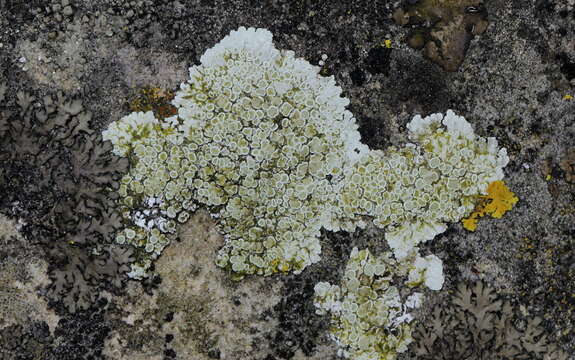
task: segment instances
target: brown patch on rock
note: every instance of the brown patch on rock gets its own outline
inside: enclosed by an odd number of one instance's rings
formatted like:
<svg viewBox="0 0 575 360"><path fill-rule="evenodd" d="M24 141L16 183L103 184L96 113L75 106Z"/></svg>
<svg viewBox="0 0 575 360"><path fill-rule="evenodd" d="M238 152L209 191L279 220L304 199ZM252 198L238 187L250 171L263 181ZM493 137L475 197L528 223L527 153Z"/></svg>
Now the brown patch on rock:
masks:
<svg viewBox="0 0 575 360"><path fill-rule="evenodd" d="M431 60L441 66L444 70L452 72L457 70L463 61L470 41L474 36L482 34L488 27L487 13L482 0L419 0L413 5L408 5L404 8L397 9L393 15L394 21L399 24L413 27L407 38L407 43L413 48L417 49L424 48L424 55Z"/></svg>
<svg viewBox="0 0 575 360"><path fill-rule="evenodd" d="M114 358L137 360L145 358L159 359L163 351L161 342L180 358L197 360L224 359L263 359L273 351L269 347L269 341L279 323L273 316L275 307L280 301L282 282L260 277L247 277L240 282L232 281L229 273L215 265L215 256L224 241L215 221L205 210L198 210L179 231L179 241L175 241L166 248L155 265L155 270L162 280L151 296L143 293L141 288L133 283L129 284L126 297L115 298L123 312L122 322L106 342L105 353Z"/></svg>
<svg viewBox="0 0 575 360"><path fill-rule="evenodd" d="M562 159L559 164L560 168L565 172L565 180L571 183L575 182L575 148L571 148L567 153Z"/></svg>
<svg viewBox="0 0 575 360"><path fill-rule="evenodd" d="M177 108L171 104L171 102L176 94L172 91L156 87L147 86L140 89L138 96L129 103L130 110L133 112L142 112L153 111L156 118L163 119L177 114Z"/></svg>

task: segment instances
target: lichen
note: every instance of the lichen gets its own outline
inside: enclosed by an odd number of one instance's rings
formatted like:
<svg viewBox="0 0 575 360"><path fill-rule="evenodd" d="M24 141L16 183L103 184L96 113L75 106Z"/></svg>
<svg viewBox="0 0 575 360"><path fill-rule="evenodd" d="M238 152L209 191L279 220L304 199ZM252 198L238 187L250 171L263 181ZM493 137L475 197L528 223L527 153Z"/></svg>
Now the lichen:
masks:
<svg viewBox="0 0 575 360"><path fill-rule="evenodd" d="M367 250L359 250L354 248L347 263L343 280L340 286L324 282L316 283L314 303L318 314L331 313L330 337L338 343L339 355L356 360L377 360L384 359L391 360L396 358L397 353L405 352L412 340L412 324L413 316L407 311L420 305L421 293L413 293L408 298L405 294L405 288L417 286L422 280L415 279L427 273L437 273L437 269L424 265L420 268L415 262L409 266L408 262L394 260L390 251L376 257ZM409 272L410 281L403 288L393 285L400 277L406 277Z"/></svg>
<svg viewBox="0 0 575 360"><path fill-rule="evenodd" d="M547 338L541 325L543 319L536 317L523 321L523 327L518 327L519 316L508 301L501 300L494 290L480 282L471 285L459 284L455 293L447 304L443 303L436 306L428 320L421 321L414 335L414 344L413 351L418 359L426 360L477 359L549 359L567 360L567 355L553 344Z"/></svg>
<svg viewBox="0 0 575 360"><path fill-rule="evenodd" d="M498 180L489 184L487 188L487 195L481 196L473 212L467 217L461 220L464 228L470 231L475 231L477 227L477 223L478 219L486 215L489 215L494 218L500 218L508 211L512 209L519 199L515 195L505 184L502 180Z"/></svg>
<svg viewBox="0 0 575 360"><path fill-rule="evenodd" d="M276 50L268 30L239 28L201 56L201 65L190 68L190 80L182 85L173 102L179 111L177 116L157 119L152 112L133 113L110 125L103 133L103 138L113 141L115 154L128 157L133 167L123 179L119 190L125 220L131 224L117 234L116 241L133 245L143 250L130 275L139 279L176 233L176 224L185 222L198 205L204 205L218 221L226 242L216 258L218 265L232 270L238 278L248 274L268 275L279 272L300 272L307 266L318 261L321 250L318 239L321 229L351 231L373 220L376 226L387 230L386 238L398 258L406 257L419 244L444 231L448 222L458 221L473 209L475 196L485 193L488 184L503 177L502 169L508 161L505 149L499 149L496 139L476 137L468 121L450 111L425 117L415 116L408 126L413 144L385 150L371 150L361 142L355 119L345 107L349 104L332 77L320 77L319 68L295 57L293 52Z"/></svg>
<svg viewBox="0 0 575 360"><path fill-rule="evenodd" d="M117 154L130 153L134 168L124 179L120 191L127 206L125 213L136 225L120 233L116 240L143 247L156 256L167 243L167 234L174 233L176 221L185 222L198 203L207 205L214 216L219 218L222 231L226 236L226 245L219 255L218 263L241 274L271 274L275 272L300 271L308 265L319 260L319 230L327 221L335 200L331 196L342 177L342 167L367 148L359 142L359 134L351 113L344 108L350 101L339 96L342 90L335 85L334 79L318 76L319 69L300 59L295 58L292 51L280 52L273 47L270 33L264 30L242 29L233 33L201 57L202 65L190 68L191 81L182 85L173 103L178 107L179 116L152 123L144 120L151 113L136 115L111 125L103 136L115 142ZM125 124L135 116L141 119L140 128L147 135L136 142L120 140L133 138Z"/></svg>
<svg viewBox="0 0 575 360"><path fill-rule="evenodd" d="M25 92L20 92L8 97L8 87L3 84L0 88L0 132L3 136L0 146L0 161L3 166L0 176L0 212L20 219L25 225L22 230L28 242L41 245L45 259L50 262L49 275L53 281L45 295L54 303L62 303L72 312L89 307L98 296L102 285L109 283L115 288L119 288L126 271L125 264L132 261L132 250L116 245L106 245L114 231L121 226L121 216L115 204L116 192L122 172L127 170L128 160L111 154L112 143L103 141L100 134L91 128L92 115L78 99L70 99L60 92L55 97L48 95L37 101L35 97Z"/></svg>
<svg viewBox="0 0 575 360"><path fill-rule="evenodd" d="M64 241L75 243L99 243L120 226L121 217L115 210L113 188L117 188L121 173L127 169L128 161L111 154L111 142L102 143L101 136L90 128L91 112L85 109L79 99L69 99L59 92L55 98L47 94L39 103L34 96L24 92L18 92L15 99L9 98L0 104L0 130L3 134L3 140L0 144L0 160L3 164L0 183L0 190L4 195L0 200L0 211L24 219L28 223L48 226L60 232Z"/></svg>
<svg viewBox="0 0 575 360"><path fill-rule="evenodd" d="M470 124L462 117L448 111L446 115L434 114L424 118L417 116L407 125L412 143L398 149L393 147L385 151L373 150L354 166L343 182L341 197L343 218L341 228L351 231L366 218L371 218L376 226L386 230L385 238L398 259L405 257L421 242L433 239L436 235L445 231L447 223L458 221L473 209L476 197L486 193L488 184L503 178L503 168L509 162L505 148L499 149L496 138L486 139L475 135Z"/></svg>
<svg viewBox="0 0 575 360"><path fill-rule="evenodd" d="M411 26L412 29L408 35L407 42L412 48L419 49L423 48L424 55L447 71L456 71L464 60L469 43L474 36L483 33L488 25L486 9L482 0L418 0L414 1L407 1L405 6L397 9L393 16L395 22L402 25Z"/></svg>
<svg viewBox="0 0 575 360"><path fill-rule="evenodd" d="M121 287L125 275L129 269L129 264L133 261L131 249L122 248L116 245L110 245L98 254L87 254L85 249L74 247L67 247L65 251L65 264L56 268L49 274L53 282L48 288L47 297L56 302L62 302L70 312L88 309L100 296L98 289L104 284L109 283L115 290Z"/></svg>

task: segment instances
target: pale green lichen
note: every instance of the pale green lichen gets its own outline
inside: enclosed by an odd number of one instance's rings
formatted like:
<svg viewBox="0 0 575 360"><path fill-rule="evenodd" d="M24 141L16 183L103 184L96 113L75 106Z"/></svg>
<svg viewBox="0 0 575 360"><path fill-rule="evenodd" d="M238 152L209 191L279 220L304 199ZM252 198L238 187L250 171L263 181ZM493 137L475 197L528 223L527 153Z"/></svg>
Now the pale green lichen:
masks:
<svg viewBox="0 0 575 360"><path fill-rule="evenodd" d="M195 155L190 146L182 146L183 141L181 136L176 136L174 128L170 126L170 119L163 120L161 126L159 120L155 119L152 113L134 113L109 127L104 133L104 137L110 139L115 145L114 151L119 154L128 154L133 165L129 173L123 177L119 190L121 198L121 207L124 218L129 219L131 224L116 234L116 242L122 244L130 244L143 249L146 253L140 254L138 264L134 265L130 276L136 278L145 277L145 271L151 264L151 260L158 256L169 242L170 235L175 233L177 222L184 223L196 206L192 198L192 182L198 169L195 160ZM129 120L128 124L123 124L125 119Z"/></svg>
<svg viewBox="0 0 575 360"><path fill-rule="evenodd" d="M354 165L345 177L340 195L343 223L351 219L352 223L341 227L351 232L359 219L370 218L377 227L386 229L386 238L396 257L401 258L407 256L419 242L430 240L445 230L447 223L458 221L474 209L478 195L485 193L490 182L504 178L502 168L507 164L508 159L505 148L499 149L495 138L485 139L474 134L470 124L462 117L448 111L446 115L434 114L424 118L417 116L407 125L410 139L414 143L398 149L393 147L385 151L373 150Z"/></svg>
<svg viewBox="0 0 575 360"><path fill-rule="evenodd" d="M320 229L352 231L370 222L387 231L385 237L392 251L374 258L367 250L353 251L341 286L317 283L315 303L319 313L331 313L331 336L339 343L341 355L361 360L390 360L406 349L411 339L411 316L407 310L422 301L419 293L399 295L398 281L403 281L405 290L424 285L433 290L440 290L444 282L441 260L434 255L419 257L418 244L431 239L446 229L447 223L458 221L472 211L479 195L485 194L488 184L503 178L502 168L509 162L505 149L499 149L496 139L477 137L468 121L450 111L422 118L416 115L408 125L410 145L384 150L371 150L361 142L355 119L345 108L348 103L333 79L319 76L319 68L295 57L292 51L279 51L273 46L271 33L265 30L239 28L201 56L201 65L190 68L190 80L182 85L172 103L178 110L177 116L157 120L152 113L134 113L111 125L103 134L115 144L114 152L130 159L132 168L122 181L120 192L124 217L130 224L115 237L117 242L131 244L142 249L129 276L140 279L176 232L176 224L185 222L198 205L204 205L217 220L226 242L216 258L217 265L231 270L237 278L250 274L269 275L278 272L299 272L320 259Z"/></svg>
<svg viewBox="0 0 575 360"><path fill-rule="evenodd" d="M130 276L142 277L151 260L158 256L176 230L176 222L185 222L196 205L206 205L219 224L226 241L218 255L217 264L231 270L239 277L248 274L269 275L278 272L300 272L307 266L318 261L321 250L318 237L321 229L352 231L370 221L387 230L386 238L397 259L414 256L419 242L429 240L446 229L446 222L458 221L472 210L476 196L484 192L488 183L503 178L502 169L508 160L504 149L499 150L495 139L484 139L475 135L470 124L450 111L422 118L417 115L408 125L413 144L384 151L368 149L361 141L355 120L346 107L349 102L332 79L318 75L320 68L294 57L294 52L276 50L268 30L239 28L201 56L201 64L190 69L190 80L182 85L173 102L179 115L157 120L152 113L134 113L110 125L103 135L114 143L116 153L130 158L132 169L124 178L120 189L125 217L132 224L117 235L117 242L132 244L145 250Z"/></svg>
<svg viewBox="0 0 575 360"><path fill-rule="evenodd" d="M343 178L343 168L351 165L356 157L367 151L367 147L360 143L356 124L350 112L344 109L349 101L339 96L341 89L335 85L334 79L318 76L319 69L300 59L296 59L293 52L280 52L273 47L270 33L264 30L244 29L230 35L203 56L202 65L190 68L191 80L183 85L173 102L180 116L163 120L150 120L151 113L133 114L111 125L104 135L117 145L116 152L130 157L133 167L123 181L120 191L126 208L124 214L134 224L119 234L116 240L142 247L155 258L167 243L168 234L175 230L175 219L185 221L194 203L205 204L219 221L227 242L218 257L218 265L230 268L238 274L271 274L278 271L299 271L320 259L319 232L322 227L334 228L329 223L337 203L337 186Z"/></svg>
<svg viewBox="0 0 575 360"><path fill-rule="evenodd" d="M356 360L388 360L395 359L397 353L406 351L408 346L412 341L412 318L408 310L419 306L421 293L414 293L409 296L400 296L400 290L394 283L413 269L413 265L406 261L396 261L389 252L376 257L367 250L360 250L354 248L346 267L344 277L340 286L322 282L316 284L314 302L318 314L331 313L330 336L339 346L339 355ZM405 289L412 285L408 283Z"/></svg>

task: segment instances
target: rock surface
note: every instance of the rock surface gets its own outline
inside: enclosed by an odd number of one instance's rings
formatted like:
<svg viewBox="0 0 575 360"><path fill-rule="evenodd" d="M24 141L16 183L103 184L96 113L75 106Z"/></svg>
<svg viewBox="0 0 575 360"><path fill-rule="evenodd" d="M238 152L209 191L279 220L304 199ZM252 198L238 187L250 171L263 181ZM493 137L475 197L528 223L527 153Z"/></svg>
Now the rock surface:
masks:
<svg viewBox="0 0 575 360"><path fill-rule="evenodd" d="M509 153L512 162L505 168L507 185L521 200L503 219L480 219L476 232L468 232L458 223L423 248L443 259L446 277L443 291L430 293L430 302L419 311L420 320L430 319L434 303L440 302L461 283L482 280L520 311L520 321L538 318L548 339L575 360L575 186L573 168L575 141L575 7L573 0L543 0L483 1L489 24L480 35L470 39L460 26L441 28L446 39L462 37L468 42L460 65L447 71L408 44L411 29L395 23L393 13L419 1L369 1L337 2L298 0L271 0L260 5L244 0L132 0L0 0L0 84L7 84L2 100L22 92L35 95L30 109L39 110L43 97L61 92L68 98L77 98L92 113L90 128L99 130L130 112L130 102L138 97L141 87L157 87L173 91L188 77L187 68L198 61L201 54L238 26L269 28L279 49L289 49L314 64L323 63L322 75L333 75L348 97L365 144L378 149L405 143L405 124L416 114L426 115L453 109L466 118L480 136L496 136ZM321 238L322 260L299 275L247 278L237 284L212 263L222 240L208 214L198 211L154 266L156 275L142 282L116 280L123 260L106 261L114 251L105 248L101 254L84 254L82 244L68 250L65 232L54 231L57 224L47 222L45 214L51 214L61 192L43 191L42 162L23 156L9 166L0 153L0 179L21 175L20 182L0 180L0 349L0 359L229 359L234 360L337 359L337 347L327 338L329 318L316 315L312 301L314 284L320 281L338 282L352 247L369 248L376 253L387 249L381 231L372 227L350 234L325 232ZM85 285L94 302L90 307L73 312L49 290L54 270L78 263L92 271ZM0 101L0 120L7 111L18 114L18 106ZM64 151L60 142L49 147L68 159L76 150ZM427 6L440 6L449 0L424 1ZM0 123L1 142L7 136ZM406 353L402 357L416 359L415 354Z"/></svg>

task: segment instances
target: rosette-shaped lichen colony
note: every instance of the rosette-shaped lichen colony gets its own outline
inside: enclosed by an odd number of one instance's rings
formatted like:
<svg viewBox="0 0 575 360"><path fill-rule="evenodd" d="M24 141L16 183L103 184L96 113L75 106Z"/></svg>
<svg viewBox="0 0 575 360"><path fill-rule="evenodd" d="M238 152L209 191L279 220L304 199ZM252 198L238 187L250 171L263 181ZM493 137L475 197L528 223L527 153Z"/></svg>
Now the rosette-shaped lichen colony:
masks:
<svg viewBox="0 0 575 360"><path fill-rule="evenodd" d="M114 143L116 154L130 157L134 167L124 179L120 190L125 207L124 214L134 223L116 236L119 243L128 242L145 249L153 258L159 254L168 241L166 234L174 232L176 221L184 222L196 203L208 206L212 214L219 219L227 243L218 255L218 265L230 268L238 274L271 274L275 272L300 271L308 265L319 260L320 248L318 238L321 226L331 229L344 171L369 150L360 143L356 124L350 112L344 109L349 101L339 96L341 91L333 79L320 76L318 68L301 59L296 59L291 51L281 52L274 48L271 33L265 30L241 29L232 33L202 56L201 65L190 68L191 79L181 87L172 103L179 109L178 116L161 121L154 118L153 113L134 113L111 125L103 134ZM139 271L149 265L144 259L132 276L144 275Z"/></svg>
<svg viewBox="0 0 575 360"><path fill-rule="evenodd" d="M371 222L383 230L391 251L374 258L367 250L353 251L341 286L319 283L316 287L315 305L320 313L331 313L331 336L337 341L344 356L364 360L394 359L411 341L411 315L406 311L420 302L420 293L409 293L420 285L439 291L444 282L441 260L434 255L420 257L417 244L431 239L446 229L447 223L459 221L473 211L478 198L486 193L489 183L503 179L503 167L509 162L505 149L500 149L495 138L485 139L476 135L466 120L450 111L425 117L416 116L407 125L411 144L374 151L361 143L355 120L346 107L349 103L332 77L320 77L319 68L295 57L293 52L276 50L268 30L239 28L202 55L201 64L190 68L190 80L183 84L172 102L178 115L157 119L151 111L133 113L111 124L102 137L114 143L114 153L130 159L131 169L123 178L119 189L122 213L127 226L116 234L116 242L131 244L138 249L130 277L141 278L177 231L177 223L184 223L197 206L205 206L218 221L225 242L216 259L218 265L231 271L237 279L249 274L268 275L279 272L299 272L320 259L320 229L353 231Z"/></svg>
<svg viewBox="0 0 575 360"><path fill-rule="evenodd" d="M226 242L218 257L218 264L244 274L268 274L293 270L297 273L310 264L319 261L320 248L318 238L321 227L333 229L333 215L338 206L337 195L345 170L369 149L360 143L355 119L345 107L350 101L340 96L341 90L332 78L320 77L318 68L301 59L296 59L291 51L278 51L273 46L271 33L263 30L251 30L234 32L202 57L202 65L191 70L192 80L183 86L174 103L180 110L183 133L198 146L200 173L195 183L196 199L218 211Z"/></svg>
<svg viewBox="0 0 575 360"><path fill-rule="evenodd" d="M376 226L386 229L386 238L398 260L413 255L419 242L431 239L446 228L446 223L460 220L472 211L477 196L485 192L489 182L503 178L502 170L508 160L504 149L499 150L496 140L477 137L468 122L450 111L422 118L417 115L408 125L413 144L385 150L371 150L361 143L355 120L346 107L349 101L343 97L333 78L319 76L320 68L294 57L294 52L276 50L268 30L239 28L201 56L201 64L190 69L190 80L182 85L173 102L179 114L165 119L156 119L152 112L131 114L110 125L102 135L113 142L115 153L129 158L132 165L120 188L124 217L132 224L117 234L116 241L142 248L131 276L142 277L153 259L158 256L176 230L176 222L185 222L197 205L206 206L218 221L226 242L217 257L218 265L232 270L238 278L248 274L269 275L278 272L299 272L319 259L321 249L318 238L321 229L350 231L373 220Z"/></svg>

